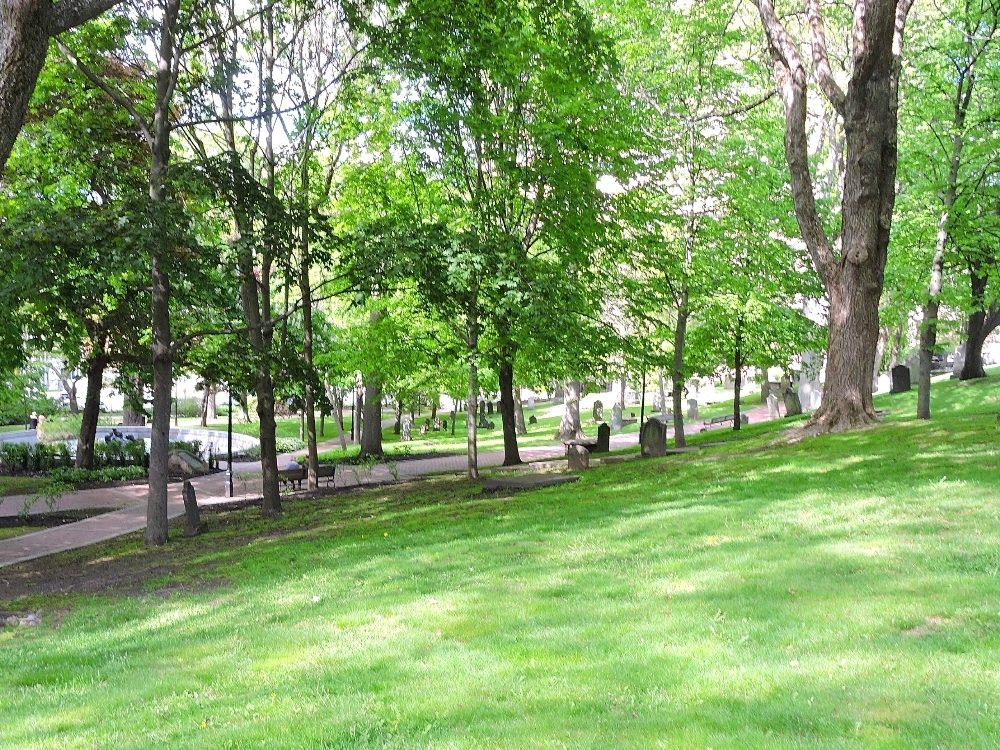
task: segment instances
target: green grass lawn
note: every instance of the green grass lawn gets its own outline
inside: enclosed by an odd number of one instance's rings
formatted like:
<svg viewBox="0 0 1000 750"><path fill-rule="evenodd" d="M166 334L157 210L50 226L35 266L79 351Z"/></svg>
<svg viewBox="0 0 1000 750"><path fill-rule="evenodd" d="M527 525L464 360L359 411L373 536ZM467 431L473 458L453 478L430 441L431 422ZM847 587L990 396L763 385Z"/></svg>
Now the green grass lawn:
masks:
<svg viewBox="0 0 1000 750"><path fill-rule="evenodd" d="M557 748L995 748L1000 742L1000 513L996 490L1000 456L1000 380L936 384L934 422L906 417L914 393L878 399L893 415L878 428L787 443L774 423L698 436L735 442L703 452L592 469L575 485L505 497L485 496L465 481L445 479L288 504L280 522L262 522L254 510L206 514L207 534L182 539L176 524L167 548L145 551L139 535L0 571L9 586L37 585L66 571L121 571L87 593L37 595L0 604L2 611L42 611L42 625L0 629L0 748Z"/></svg>
<svg viewBox="0 0 1000 750"><path fill-rule="evenodd" d="M17 495L37 492L48 484L48 480L40 477L22 476L10 476L0 475L0 497L12 495Z"/></svg>

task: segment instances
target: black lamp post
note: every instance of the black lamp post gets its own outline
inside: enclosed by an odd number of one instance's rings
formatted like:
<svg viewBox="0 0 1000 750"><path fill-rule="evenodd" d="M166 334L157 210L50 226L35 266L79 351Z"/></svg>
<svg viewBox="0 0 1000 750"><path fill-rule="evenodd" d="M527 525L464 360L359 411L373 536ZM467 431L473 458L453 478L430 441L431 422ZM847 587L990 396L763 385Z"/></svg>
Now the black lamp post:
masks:
<svg viewBox="0 0 1000 750"><path fill-rule="evenodd" d="M229 386L228 392L229 396L228 401L228 418L227 441L227 462L226 485L226 497L233 497L233 478L232 465L233 461L232 454L232 397L231 386Z"/></svg>

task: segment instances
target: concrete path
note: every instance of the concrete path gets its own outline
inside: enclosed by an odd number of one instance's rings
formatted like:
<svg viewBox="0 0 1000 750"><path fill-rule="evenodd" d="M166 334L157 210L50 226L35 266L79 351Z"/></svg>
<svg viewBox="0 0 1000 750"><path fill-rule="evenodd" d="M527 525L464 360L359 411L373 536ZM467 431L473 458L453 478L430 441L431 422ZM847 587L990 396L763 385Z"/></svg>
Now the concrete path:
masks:
<svg viewBox="0 0 1000 750"><path fill-rule="evenodd" d="M80 548L146 528L147 484L86 490L61 496L52 510L96 508L115 508L115 510L74 523L0 540L0 567L26 561L54 553ZM367 470L357 467L338 465L335 478L335 487L345 487L402 481L430 474L446 472L464 472L467 468L467 456L463 455L401 461L392 466L379 464ZM192 479L200 507L258 497L262 491L260 462L234 463L234 498L225 496L225 472ZM527 463L564 458L563 445L520 448L521 459ZM168 518L175 518L184 514L181 481L168 486ZM12 496L0 499L0 515L15 515L24 508L25 496ZM638 433L614 434L609 442L613 451L638 444ZM479 453L479 468L499 467L503 461L503 450ZM746 411L752 423L768 420L767 407ZM339 447L339 440L334 439L319 445L321 451ZM49 510L40 499L32 510L40 512ZM279 457L279 466L293 457ZM391 426L395 420L386 420L383 426ZM698 423L692 423L692 432L700 428Z"/></svg>

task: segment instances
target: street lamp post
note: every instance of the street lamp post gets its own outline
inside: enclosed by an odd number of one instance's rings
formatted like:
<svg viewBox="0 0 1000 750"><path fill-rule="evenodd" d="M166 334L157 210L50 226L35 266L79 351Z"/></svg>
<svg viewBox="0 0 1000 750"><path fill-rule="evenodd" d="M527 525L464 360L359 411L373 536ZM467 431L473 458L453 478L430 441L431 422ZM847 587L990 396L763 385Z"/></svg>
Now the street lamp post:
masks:
<svg viewBox="0 0 1000 750"><path fill-rule="evenodd" d="M233 497L233 478L232 465L233 461L232 454L232 399L231 386L229 386L227 444L227 465L226 488L226 497Z"/></svg>

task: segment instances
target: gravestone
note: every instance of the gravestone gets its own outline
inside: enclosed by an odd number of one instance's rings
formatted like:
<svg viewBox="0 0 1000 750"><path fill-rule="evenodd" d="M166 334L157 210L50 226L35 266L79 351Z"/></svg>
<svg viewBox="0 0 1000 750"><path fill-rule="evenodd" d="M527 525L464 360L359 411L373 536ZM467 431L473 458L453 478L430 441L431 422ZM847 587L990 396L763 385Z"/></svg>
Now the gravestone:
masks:
<svg viewBox="0 0 1000 750"><path fill-rule="evenodd" d="M621 429L623 425L623 408L621 404L617 403L613 406L612 413L611 429Z"/></svg>
<svg viewBox="0 0 1000 750"><path fill-rule="evenodd" d="M639 401L637 393L633 389L627 388L624 395L625 401L625 405L637 404Z"/></svg>
<svg viewBox="0 0 1000 750"><path fill-rule="evenodd" d="M182 493L186 519L186 523L184 533L184 537L192 537L198 535L202 530L199 510L197 502L195 489L189 480L183 481Z"/></svg>
<svg viewBox="0 0 1000 750"><path fill-rule="evenodd" d="M583 470L589 468L589 455L590 451L584 446L580 445L567 445L568 465L569 470Z"/></svg>
<svg viewBox="0 0 1000 750"><path fill-rule="evenodd" d="M663 400L660 395L659 391L655 391L653 398L653 411L663 411Z"/></svg>
<svg viewBox="0 0 1000 750"><path fill-rule="evenodd" d="M640 437L641 455L649 457L661 457L666 455L666 426L659 419L651 419L644 423L641 429Z"/></svg>
<svg viewBox="0 0 1000 750"><path fill-rule="evenodd" d="M901 393L911 390L911 386L910 369L904 365L898 365L892 369L891 376L891 384L890 393Z"/></svg>
<svg viewBox="0 0 1000 750"><path fill-rule="evenodd" d="M532 414L529 418L528 423L534 426L537 422L537 418L533 415Z"/></svg>
<svg viewBox="0 0 1000 750"><path fill-rule="evenodd" d="M793 389L789 388L783 393L783 399L786 411L786 417L795 416L802 414L802 406L798 395Z"/></svg>
<svg viewBox="0 0 1000 750"><path fill-rule="evenodd" d="M419 434L422 436L426 435L428 431L428 426L426 423L422 423L419 429Z"/></svg>
<svg viewBox="0 0 1000 750"><path fill-rule="evenodd" d="M528 397L527 402L527 408L530 410L534 410L535 406L535 399L534 395L532 395Z"/></svg>
<svg viewBox="0 0 1000 750"><path fill-rule="evenodd" d="M606 453L610 451L610 438L611 428L605 422L598 426L597 437L597 444L594 449L594 452L601 453Z"/></svg>
<svg viewBox="0 0 1000 750"><path fill-rule="evenodd" d="M749 423L749 418L747 414L743 413L740 414L740 419L741 425L748 425Z"/></svg>
<svg viewBox="0 0 1000 750"><path fill-rule="evenodd" d="M441 421L441 428L444 432L448 430L448 420L446 419Z"/></svg>
<svg viewBox="0 0 1000 750"><path fill-rule="evenodd" d="M432 428L434 432L441 431L442 427L442 422L440 418L435 418L433 422Z"/></svg>
<svg viewBox="0 0 1000 750"><path fill-rule="evenodd" d="M482 400L478 402L477 414L481 415L485 414L486 410L486 401Z"/></svg>
<svg viewBox="0 0 1000 750"><path fill-rule="evenodd" d="M412 440L411 432L412 428L412 423L410 418L407 415L402 422L401 442L408 442Z"/></svg>
<svg viewBox="0 0 1000 750"><path fill-rule="evenodd" d="M810 410L816 410L821 406L823 393L821 384L817 383L812 392L809 406Z"/></svg>
<svg viewBox="0 0 1000 750"><path fill-rule="evenodd" d="M489 422L487 421L485 413L481 410L479 413L479 419L477 427L481 429L487 429L489 426Z"/></svg>
<svg viewBox="0 0 1000 750"><path fill-rule="evenodd" d="M593 418L595 422L602 422L604 419L604 408L602 400L595 400L593 407Z"/></svg>
<svg viewBox="0 0 1000 750"><path fill-rule="evenodd" d="M494 411L494 403L491 401L487 401L486 406L486 413L489 415L493 415Z"/></svg>
<svg viewBox="0 0 1000 750"><path fill-rule="evenodd" d="M487 427L489 429L495 429L495 424L493 421L489 421Z"/></svg>
<svg viewBox="0 0 1000 750"><path fill-rule="evenodd" d="M768 411L768 418L772 420L780 418L780 415L778 401L777 397L773 394L769 394L766 400Z"/></svg>
<svg viewBox="0 0 1000 750"><path fill-rule="evenodd" d="M687 404L687 417L689 421L697 420L699 413L699 407L697 399L688 399Z"/></svg>

